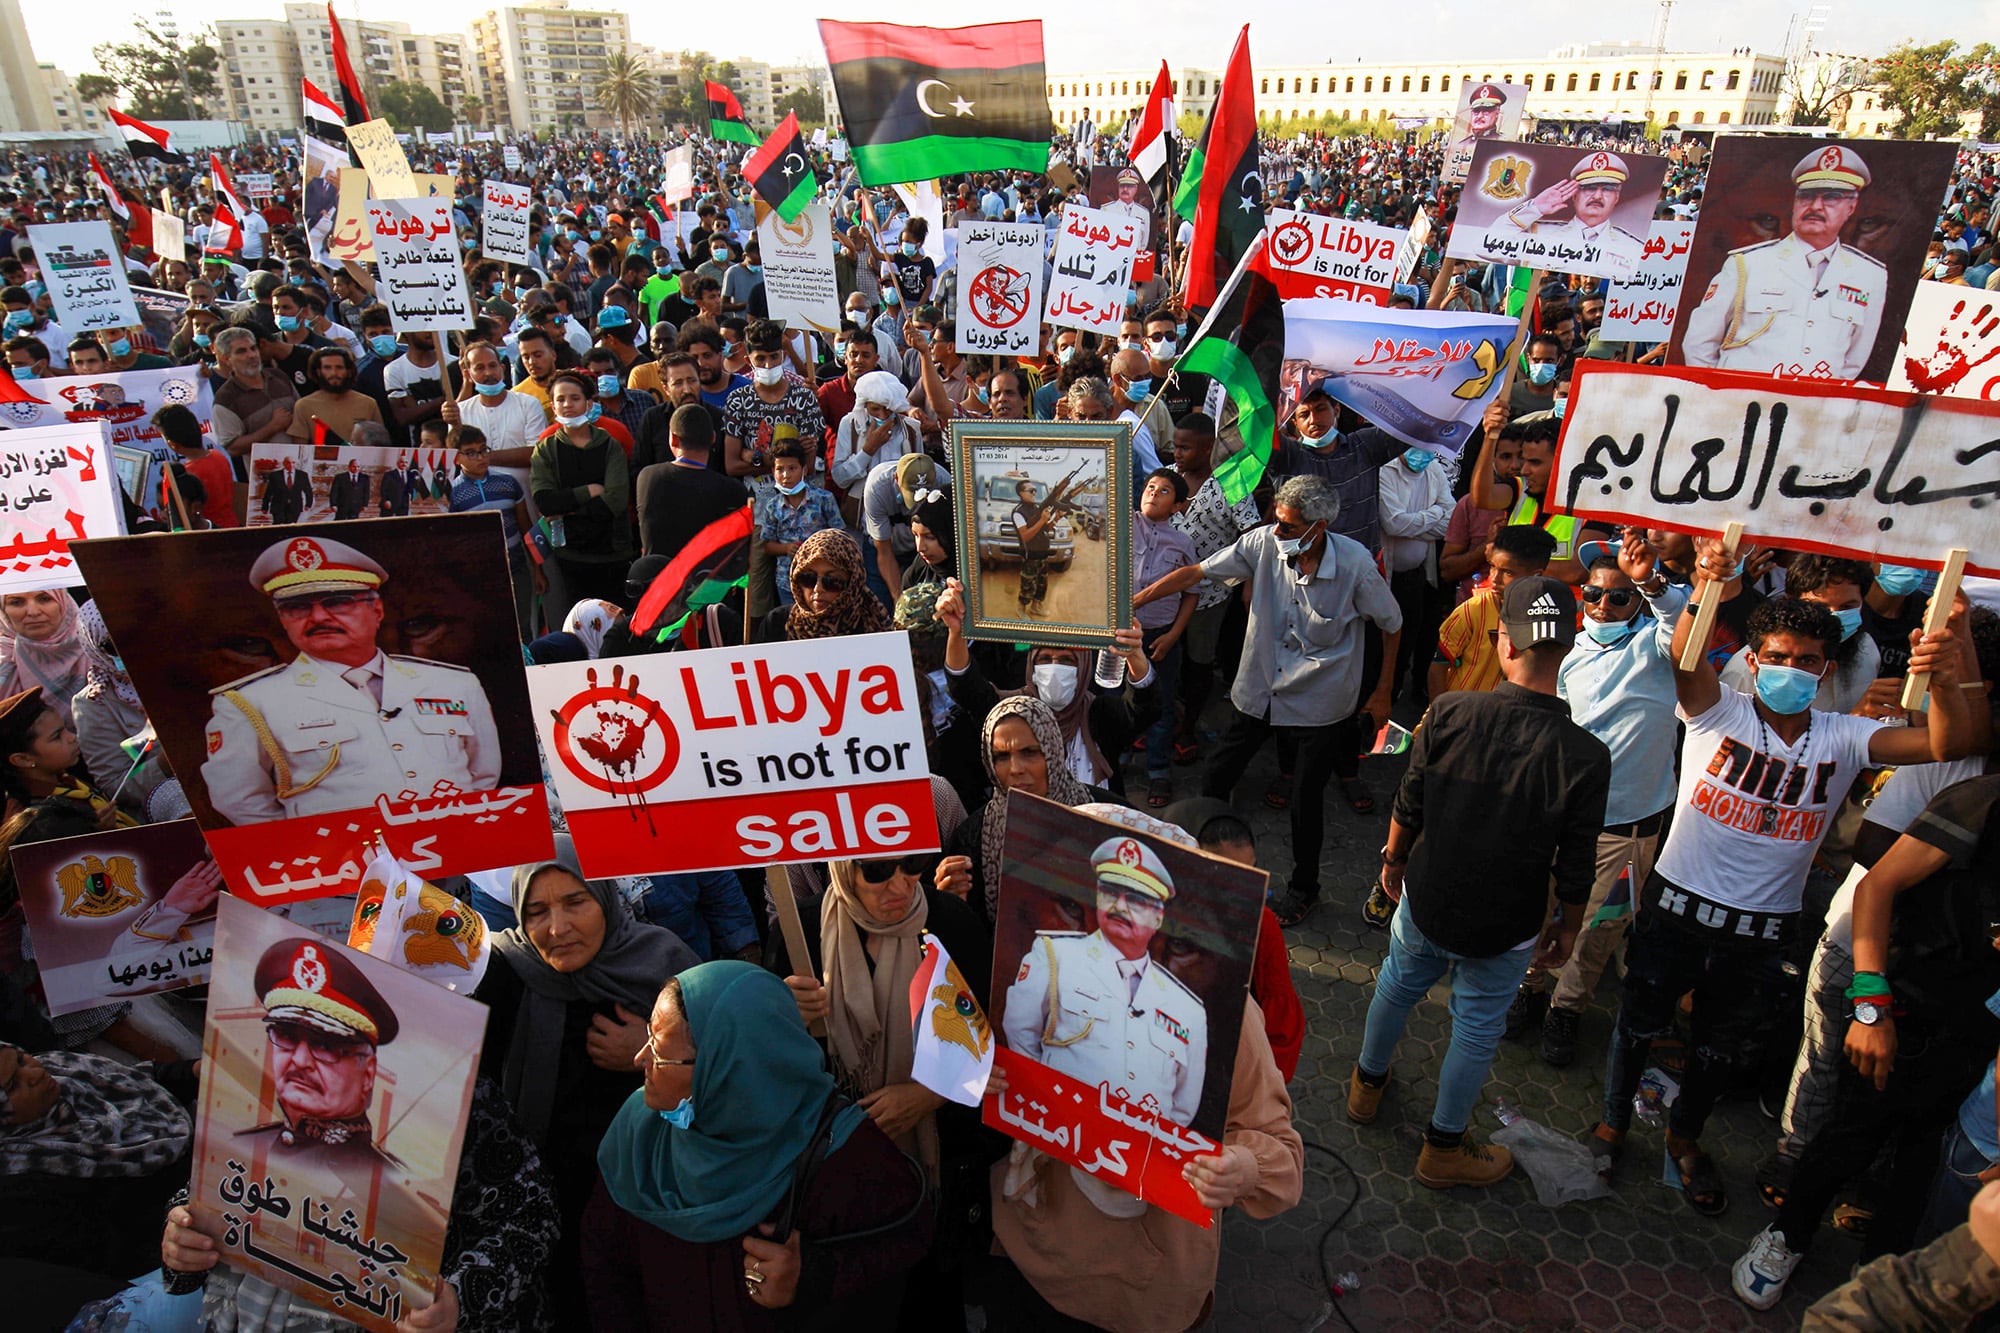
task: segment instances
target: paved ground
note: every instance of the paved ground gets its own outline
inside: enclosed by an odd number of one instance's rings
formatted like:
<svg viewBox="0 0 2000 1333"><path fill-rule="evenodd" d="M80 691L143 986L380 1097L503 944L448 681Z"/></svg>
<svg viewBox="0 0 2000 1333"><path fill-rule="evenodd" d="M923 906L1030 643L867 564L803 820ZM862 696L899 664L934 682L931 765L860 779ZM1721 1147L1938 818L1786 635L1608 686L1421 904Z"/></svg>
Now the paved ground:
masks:
<svg viewBox="0 0 2000 1333"><path fill-rule="evenodd" d="M1721 1218L1700 1217L1661 1178L1661 1132L1637 1127L1613 1198L1545 1208L1520 1172L1490 1190L1433 1191L1415 1183L1411 1173L1450 1029L1442 987L1411 1015L1381 1119L1367 1128L1350 1125L1344 1114L1345 1085L1388 932L1365 927L1358 914L1385 833L1389 800L1404 760L1370 757L1361 766L1377 797L1377 813L1357 818L1337 796L1331 801L1321 907L1288 935L1293 974L1310 1022L1304 1055L1293 1085L1297 1127L1308 1144L1306 1192L1301 1207L1268 1222L1228 1215L1214 1328L1226 1331L1344 1329L1328 1298L1317 1253L1323 1241L1328 1269L1358 1279L1340 1308L1362 1333L1494 1329L1576 1330L1665 1329L1713 1331L1796 1328L1807 1304L1847 1277L1858 1243L1828 1226L1778 1309L1758 1316L1729 1291L1729 1266L1771 1217L1756 1197L1752 1176L1776 1132L1750 1100L1724 1102L1703 1141L1717 1157L1732 1198ZM1597 1119L1616 982L1608 978L1583 1024L1578 1062L1563 1072L1542 1065L1531 1044L1505 1043L1485 1091L1559 1131L1581 1137ZM1290 870L1287 818L1258 804L1274 768L1268 747L1240 788L1277 884ZM1193 794L1196 769L1176 769L1180 795ZM1498 1128L1488 1104L1474 1115L1479 1134Z"/></svg>

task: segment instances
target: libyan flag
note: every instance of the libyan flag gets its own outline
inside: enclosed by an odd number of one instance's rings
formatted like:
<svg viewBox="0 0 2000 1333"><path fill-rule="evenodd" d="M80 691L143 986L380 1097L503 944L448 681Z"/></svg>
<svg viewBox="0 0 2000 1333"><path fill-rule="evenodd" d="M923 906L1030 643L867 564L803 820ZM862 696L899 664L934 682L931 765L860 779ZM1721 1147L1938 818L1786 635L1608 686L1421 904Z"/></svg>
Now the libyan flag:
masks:
<svg viewBox="0 0 2000 1333"><path fill-rule="evenodd" d="M1231 55L1219 94L1187 170L1182 193L1193 184L1193 234L1189 244L1184 291L1185 305L1201 310L1216 303L1218 289L1265 227L1261 171L1247 25L1241 31ZM1176 211L1181 211L1181 194L1176 195Z"/></svg>
<svg viewBox="0 0 2000 1333"><path fill-rule="evenodd" d="M819 26L855 165L864 185L895 184L984 170L1046 171L1053 120L1047 98L1041 22L1030 20L947 29L822 20Z"/></svg>
<svg viewBox="0 0 2000 1333"><path fill-rule="evenodd" d="M1284 356L1285 332L1283 303L1269 269L1264 241L1260 235L1244 254L1195 335L1193 343L1176 365L1176 373L1207 373L1235 407L1240 446L1214 473L1227 501L1233 505L1250 495L1261 481L1271 458L1276 431L1279 376Z"/></svg>
<svg viewBox="0 0 2000 1333"><path fill-rule="evenodd" d="M783 122L744 164L744 174L754 189L787 224L793 222L812 200L819 187L808 163L805 145L795 112L788 112Z"/></svg>
<svg viewBox="0 0 2000 1333"><path fill-rule="evenodd" d="M640 599L630 621L636 635L658 632L662 642L679 632L693 615L723 601L730 591L746 586L754 524L748 503L700 530L653 580Z"/></svg>
<svg viewBox="0 0 2000 1333"><path fill-rule="evenodd" d="M718 140L731 141L751 146L757 145L758 139L748 125L738 98L726 85L713 81L705 81L705 87L711 136Z"/></svg>

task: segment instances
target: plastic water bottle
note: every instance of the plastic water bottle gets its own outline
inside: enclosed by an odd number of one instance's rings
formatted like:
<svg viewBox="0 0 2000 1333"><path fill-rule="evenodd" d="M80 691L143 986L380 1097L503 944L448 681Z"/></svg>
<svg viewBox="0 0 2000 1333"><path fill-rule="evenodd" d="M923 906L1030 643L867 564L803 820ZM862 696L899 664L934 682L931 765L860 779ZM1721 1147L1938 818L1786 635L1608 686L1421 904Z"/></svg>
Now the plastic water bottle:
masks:
<svg viewBox="0 0 2000 1333"><path fill-rule="evenodd" d="M1494 1100L1493 1107L1494 1114L1504 1128L1524 1118L1524 1112L1508 1099L1500 1098Z"/></svg>
<svg viewBox="0 0 2000 1333"><path fill-rule="evenodd" d="M1125 682L1127 667L1125 655L1115 648L1100 648L1095 657L1094 682L1099 688L1108 690L1120 688Z"/></svg>

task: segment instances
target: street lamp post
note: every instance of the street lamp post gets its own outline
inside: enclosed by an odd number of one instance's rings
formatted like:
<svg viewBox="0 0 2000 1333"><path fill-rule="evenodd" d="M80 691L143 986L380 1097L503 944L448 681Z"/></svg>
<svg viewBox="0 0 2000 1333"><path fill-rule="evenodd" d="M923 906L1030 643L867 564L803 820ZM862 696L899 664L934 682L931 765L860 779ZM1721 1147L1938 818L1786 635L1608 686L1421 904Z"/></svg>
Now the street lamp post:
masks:
<svg viewBox="0 0 2000 1333"><path fill-rule="evenodd" d="M180 32L176 18L172 10L162 7L156 11L157 28L160 34L175 53L175 63L184 100L184 110L189 120L200 119L199 112L194 99L187 73L187 60L177 49Z"/></svg>

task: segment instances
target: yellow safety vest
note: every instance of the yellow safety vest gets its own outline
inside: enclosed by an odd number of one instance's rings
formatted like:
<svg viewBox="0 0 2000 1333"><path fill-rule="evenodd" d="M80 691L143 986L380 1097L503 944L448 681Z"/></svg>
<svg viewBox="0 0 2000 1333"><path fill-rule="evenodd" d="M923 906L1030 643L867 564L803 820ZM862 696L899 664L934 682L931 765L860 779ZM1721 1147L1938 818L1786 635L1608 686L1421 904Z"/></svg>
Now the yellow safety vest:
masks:
<svg viewBox="0 0 2000 1333"><path fill-rule="evenodd" d="M1507 518L1507 524L1537 524L1557 539L1557 545L1553 559L1567 559L1572 557L1576 533L1580 525L1579 520L1572 515L1555 515L1539 518L1539 504L1523 489Z"/></svg>

